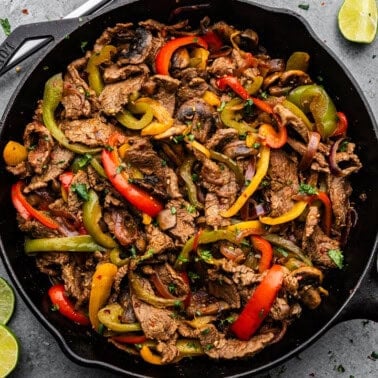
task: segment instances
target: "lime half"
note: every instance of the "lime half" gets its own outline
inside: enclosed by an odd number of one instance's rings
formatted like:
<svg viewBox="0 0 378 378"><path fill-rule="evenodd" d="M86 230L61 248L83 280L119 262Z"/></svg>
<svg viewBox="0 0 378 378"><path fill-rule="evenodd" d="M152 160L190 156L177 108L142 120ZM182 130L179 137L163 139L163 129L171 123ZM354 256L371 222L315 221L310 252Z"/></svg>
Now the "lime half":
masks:
<svg viewBox="0 0 378 378"><path fill-rule="evenodd" d="M14 309L15 302L15 298L14 293L12 289L9 285L4 279L0 277L0 324L6 324L9 320L13 313Z"/></svg>
<svg viewBox="0 0 378 378"><path fill-rule="evenodd" d="M18 361L19 351L19 346L17 338L14 335L9 329L9 328L4 325L0 325L0 378L6 377L9 373L13 371L16 366Z"/></svg>
<svg viewBox="0 0 378 378"><path fill-rule="evenodd" d="M349 41L361 43L370 43L374 40L377 30L377 22L378 18L377 13L377 7L376 0L345 0L338 13L338 22L339 28L343 36Z"/></svg>

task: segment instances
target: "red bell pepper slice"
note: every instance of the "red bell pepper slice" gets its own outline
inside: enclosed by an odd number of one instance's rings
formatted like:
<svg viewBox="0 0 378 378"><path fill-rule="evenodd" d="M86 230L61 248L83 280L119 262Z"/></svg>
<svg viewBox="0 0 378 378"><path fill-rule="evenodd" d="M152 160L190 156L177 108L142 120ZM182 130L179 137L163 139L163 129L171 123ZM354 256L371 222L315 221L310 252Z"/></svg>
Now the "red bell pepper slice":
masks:
<svg viewBox="0 0 378 378"><path fill-rule="evenodd" d="M114 151L103 150L101 158L103 167L108 178L117 191L129 202L139 210L153 217L154 217L163 209L163 205L157 200L152 197L152 196L136 186L128 182L128 181L119 170L120 162L116 152Z"/></svg>
<svg viewBox="0 0 378 378"><path fill-rule="evenodd" d="M220 50L223 46L223 42L221 38L213 31L209 30L202 36L201 35L202 38L208 45L210 52L215 52Z"/></svg>
<svg viewBox="0 0 378 378"><path fill-rule="evenodd" d="M49 297L52 303L61 314L67 318L78 324L85 326L89 325L90 321L88 317L84 314L76 310L73 304L69 299L66 294L65 289L63 284L56 284L49 289L48 292Z"/></svg>
<svg viewBox="0 0 378 378"><path fill-rule="evenodd" d="M169 67L171 58L175 51L179 48L188 45L192 44L196 44L206 49L208 48L207 42L201 37L197 36L186 36L182 37L176 38L169 41L161 47L156 56L155 63L155 67L157 74L165 75L169 75Z"/></svg>
<svg viewBox="0 0 378 378"><path fill-rule="evenodd" d="M337 126L335 130L332 135L333 136L337 136L342 135L347 131L348 125L348 120L346 116L343 112L337 112L338 119Z"/></svg>
<svg viewBox="0 0 378 378"><path fill-rule="evenodd" d="M270 268L272 262L273 256L273 249L270 243L266 240L260 236L253 235L252 237L251 235L251 240L254 248L258 250L260 252L261 256L259 262L258 269L260 273L261 273Z"/></svg>
<svg viewBox="0 0 378 378"><path fill-rule="evenodd" d="M74 176L73 172L69 171L63 173L59 176L59 180L65 191L68 192L72 181Z"/></svg>
<svg viewBox="0 0 378 378"><path fill-rule="evenodd" d="M241 340L249 340L252 335L256 332L269 312L282 285L284 274L282 266L278 265L274 265L269 270L267 274L253 293L251 297L239 316L231 326L231 331Z"/></svg>
<svg viewBox="0 0 378 378"><path fill-rule="evenodd" d="M224 90L228 87L229 87L240 97L244 100L246 100L250 98L250 96L246 89L244 88L240 82L237 77L229 75L217 79L216 83L219 89Z"/></svg>
<svg viewBox="0 0 378 378"><path fill-rule="evenodd" d="M19 181L12 185L11 192L11 196L13 205L23 218L27 220L31 217L37 220L47 227L53 229L58 229L60 225L47 215L40 211L34 208L27 200L22 193L23 182Z"/></svg>
<svg viewBox="0 0 378 378"><path fill-rule="evenodd" d="M224 90L229 87L240 97L244 100L252 99L254 105L261 110L269 114L273 114L273 109L269 104L264 101L260 99L255 97L251 97L247 91L242 85L236 76L228 75L217 79L216 83L219 89Z"/></svg>
<svg viewBox="0 0 378 378"><path fill-rule="evenodd" d="M146 336L142 335L136 335L124 334L126 335L113 336L111 339L118 342L126 344L140 344L144 343L147 339Z"/></svg>

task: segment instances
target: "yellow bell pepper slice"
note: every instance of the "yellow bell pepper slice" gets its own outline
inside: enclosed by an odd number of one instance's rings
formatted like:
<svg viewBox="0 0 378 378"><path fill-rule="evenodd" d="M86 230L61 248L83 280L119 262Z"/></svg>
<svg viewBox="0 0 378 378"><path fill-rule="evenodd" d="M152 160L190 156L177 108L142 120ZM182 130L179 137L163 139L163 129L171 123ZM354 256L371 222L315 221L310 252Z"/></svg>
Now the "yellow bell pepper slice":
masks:
<svg viewBox="0 0 378 378"><path fill-rule="evenodd" d="M205 70L207 65L207 61L209 56L209 51L201 47L200 47L193 49L192 57L190 60L190 65L191 67L195 67L200 69Z"/></svg>
<svg viewBox="0 0 378 378"><path fill-rule="evenodd" d="M157 120L160 123L165 124L170 126L168 128L172 126L174 121L167 109L158 101L147 97L143 97L136 100L135 104L144 103L148 104L150 107L154 116Z"/></svg>
<svg viewBox="0 0 378 378"><path fill-rule="evenodd" d="M256 173L247 187L242 193L231 207L227 210L220 213L221 216L226 218L231 217L238 213L238 212L257 189L259 185L265 176L268 170L270 158L270 148L267 146L262 146L260 152L260 158L257 163L256 168Z"/></svg>
<svg viewBox="0 0 378 378"><path fill-rule="evenodd" d="M118 270L117 266L111 263L103 263L98 266L92 278L91 290L90 294L89 305L89 317L93 328L98 332L100 323L98 317L98 313L100 309L104 306L110 295L115 276Z"/></svg>
<svg viewBox="0 0 378 378"><path fill-rule="evenodd" d="M26 147L19 143L11 140L6 145L3 151L3 157L6 164L11 166L15 166L24 161L27 159L28 153Z"/></svg>
<svg viewBox="0 0 378 378"><path fill-rule="evenodd" d="M172 125L161 123L156 121L152 121L150 124L141 130L141 135L144 136L153 135L157 135L162 133L169 129L171 126Z"/></svg>
<svg viewBox="0 0 378 378"><path fill-rule="evenodd" d="M308 203L305 201L297 201L289 211L285 213L278 217L272 218L274 217L260 217L259 219L261 223L269 225L277 225L289 222L295 219L300 216L305 209Z"/></svg>
<svg viewBox="0 0 378 378"><path fill-rule="evenodd" d="M86 70L88 74L88 79L89 85L95 92L97 96L103 91L104 85L101 75L100 70L98 66L102 63L109 61L111 58L111 56L117 52L117 48L111 45L107 45L102 48L100 52L92 55L89 59L87 65Z"/></svg>
<svg viewBox="0 0 378 378"><path fill-rule="evenodd" d="M247 230L252 229L257 231L255 232L261 234L265 231L261 222L257 220L250 220L252 221L247 221L241 222L227 226L227 230L232 231L236 231Z"/></svg>
<svg viewBox="0 0 378 378"><path fill-rule="evenodd" d="M150 349L147 345L143 345L141 349L140 350L140 355L143 359L145 361L151 364L156 365L162 365L162 357L152 353Z"/></svg>
<svg viewBox="0 0 378 378"><path fill-rule="evenodd" d="M218 107L222 104L221 103L220 98L213 92L207 90L202 97L202 98L208 105Z"/></svg>

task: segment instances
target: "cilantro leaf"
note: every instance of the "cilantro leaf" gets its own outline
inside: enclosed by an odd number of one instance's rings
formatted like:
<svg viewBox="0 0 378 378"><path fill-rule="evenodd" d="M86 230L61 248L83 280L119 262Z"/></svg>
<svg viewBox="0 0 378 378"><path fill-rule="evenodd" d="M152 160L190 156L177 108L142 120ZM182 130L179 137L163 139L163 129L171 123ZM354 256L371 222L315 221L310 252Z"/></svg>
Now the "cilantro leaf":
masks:
<svg viewBox="0 0 378 378"><path fill-rule="evenodd" d="M11 31L11 26L9 22L8 18L0 18L0 24L3 30L5 35L8 36L10 35Z"/></svg>
<svg viewBox="0 0 378 378"><path fill-rule="evenodd" d="M342 251L338 249L330 249L328 252L328 254L331 259L336 265L339 269L341 269L343 268L343 264L344 258Z"/></svg>
<svg viewBox="0 0 378 378"><path fill-rule="evenodd" d="M86 184L82 183L77 183L75 184L71 184L71 190L76 193L79 197L85 201L88 201L89 197L88 190Z"/></svg>
<svg viewBox="0 0 378 378"><path fill-rule="evenodd" d="M299 193L301 194L305 194L312 195L317 194L317 189L309 184L301 183L299 186Z"/></svg>

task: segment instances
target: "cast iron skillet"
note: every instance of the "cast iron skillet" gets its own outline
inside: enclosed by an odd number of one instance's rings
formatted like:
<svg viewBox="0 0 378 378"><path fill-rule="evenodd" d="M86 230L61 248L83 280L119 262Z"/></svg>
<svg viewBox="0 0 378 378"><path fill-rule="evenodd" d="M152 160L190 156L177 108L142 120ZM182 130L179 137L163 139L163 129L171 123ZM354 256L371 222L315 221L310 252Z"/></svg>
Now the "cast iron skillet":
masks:
<svg viewBox="0 0 378 378"><path fill-rule="evenodd" d="M0 199L2 214L9 214L6 219L1 216L0 227L2 258L15 286L31 310L45 327L53 334L68 357L80 364L101 367L132 376L151 376L156 377L179 376L237 376L248 375L268 369L301 351L333 325L343 320L361 317L378 321L376 248L378 224L378 157L377 126L368 105L356 83L347 72L342 63L314 36L306 22L290 12L282 10L277 11L257 4L228 0L208 0L209 7L189 16L195 25L204 14L209 15L213 21L222 19L241 28L250 27L257 31L263 44L272 56L286 58L295 50L307 51L311 56L311 77L323 77L323 83L338 107L347 113L350 121L350 135L359 146L358 151L364 166L360 173L352 177L354 190L353 197L359 217L356 227L352 230L348 244L345 248L346 264L345 270L334 272L326 279L325 286L331 294L316 311L304 311L301 318L292 325L282 341L266 349L252 359L233 361L210 361L206 358L181 361L179 365L159 367L149 365L116 349L96 334L73 324L56 313L49 311L49 305L45 295L49 282L45 275L40 274L34 266L32 259L25 256L23 249L23 237L16 227L15 212L10 202L10 186L14 178L7 174L2 160L0 167L1 182ZM31 119L37 99L41 98L45 81L53 74L64 70L69 62L82 55L80 45L82 41L88 41L89 47L106 26L121 22L142 20L151 17L166 23L171 10L186 3L179 3L175 0L142 0L132 2L118 1L99 15L83 19L28 25L17 29L0 48L0 64L4 63L12 50L28 36L49 36L52 47L46 55L40 57L38 62L19 86L8 105L1 123L0 151L9 139L21 140L23 128ZM366 194L366 201L360 201L361 194Z"/></svg>

